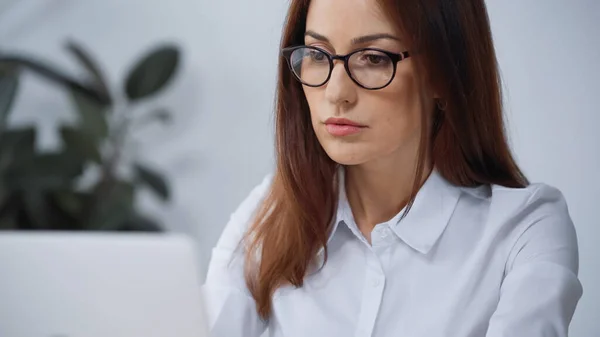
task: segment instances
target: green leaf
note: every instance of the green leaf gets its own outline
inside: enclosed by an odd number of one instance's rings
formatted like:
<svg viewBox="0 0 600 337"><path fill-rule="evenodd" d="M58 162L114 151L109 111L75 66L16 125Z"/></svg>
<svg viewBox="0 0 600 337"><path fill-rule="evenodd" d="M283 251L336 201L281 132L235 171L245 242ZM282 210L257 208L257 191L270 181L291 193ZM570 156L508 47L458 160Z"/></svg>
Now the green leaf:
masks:
<svg viewBox="0 0 600 337"><path fill-rule="evenodd" d="M97 142L106 138L108 134L107 110L107 106L101 104L85 95L83 95L77 91L71 91L71 96L77 108L77 112L79 113L81 128L87 133L91 134Z"/></svg>
<svg viewBox="0 0 600 337"><path fill-rule="evenodd" d="M77 59L86 69L93 77L94 81L94 87L109 100L105 103L111 104L112 102L106 80L105 80L103 75L96 62L91 56L84 48L73 41L68 41L66 47Z"/></svg>
<svg viewBox="0 0 600 337"><path fill-rule="evenodd" d="M102 199L96 207L93 219L89 225L89 229L96 230L105 230L110 231L115 230L119 230L134 212L134 201L135 193L134 186L130 183L122 181L118 181L111 186L109 194Z"/></svg>
<svg viewBox="0 0 600 337"><path fill-rule="evenodd" d="M5 206L6 203L11 196L11 194L9 190L8 191L6 187L4 184L0 184L0 209Z"/></svg>
<svg viewBox="0 0 600 337"><path fill-rule="evenodd" d="M164 200L168 200L170 196L169 188L163 176L157 172L141 165L142 164L135 164L134 169L137 179L138 183L144 184L152 190L159 196Z"/></svg>
<svg viewBox="0 0 600 337"><path fill-rule="evenodd" d="M31 160L15 166L9 167L5 174L6 184L9 189L16 190L29 190L33 189L38 190L70 189L78 177L83 173L84 163L79 157L73 155L67 151L56 153L52 153L36 154Z"/></svg>
<svg viewBox="0 0 600 337"><path fill-rule="evenodd" d="M139 214L133 213L126 221L123 226L120 230L123 231L151 232L162 232L163 230L161 226L155 221Z"/></svg>
<svg viewBox="0 0 600 337"><path fill-rule="evenodd" d="M60 191L53 194L53 198L59 207L64 211L69 214L74 215L78 214L82 211L84 204L84 199L81 194L75 192L71 190L63 190L65 191Z"/></svg>
<svg viewBox="0 0 600 337"><path fill-rule="evenodd" d="M10 213L4 215L0 217L0 230L16 230L18 226L17 222L16 215L12 213Z"/></svg>
<svg viewBox="0 0 600 337"><path fill-rule="evenodd" d="M60 213L71 220L72 226L70 227L78 228L82 228L86 226L86 222L83 218L84 216L84 212L90 204L92 196L89 191L77 191L72 189L68 190L58 190L50 193L50 199L52 200L55 212ZM63 224L64 226L69 224Z"/></svg>
<svg viewBox="0 0 600 337"><path fill-rule="evenodd" d="M90 136L90 135L77 128L66 126L60 127L60 133L65 146L65 149L73 154L81 157L81 161L91 160L97 163L101 163L102 159L97 143Z"/></svg>
<svg viewBox="0 0 600 337"><path fill-rule="evenodd" d="M19 166L31 161L35 153L36 131L34 127L25 127L23 128L16 128L7 130L0 135L0 172L11 166Z"/></svg>
<svg viewBox="0 0 600 337"><path fill-rule="evenodd" d="M74 179L83 173L83 166L85 165L85 161L78 157L67 151L61 151L63 152L41 154L36 157L34 163L38 169L38 172L64 176L70 179Z"/></svg>
<svg viewBox="0 0 600 337"><path fill-rule="evenodd" d="M20 193L12 193L5 195L5 199L0 206L0 230L15 230L20 228L23 224L19 216L19 215L24 213L24 207L22 197Z"/></svg>
<svg viewBox="0 0 600 337"><path fill-rule="evenodd" d="M9 114L13 105L18 89L19 80L17 68L16 66L4 66L0 71L0 131L4 129Z"/></svg>
<svg viewBox="0 0 600 337"><path fill-rule="evenodd" d="M137 64L130 72L127 77L125 88L125 92L130 100L138 100L152 95L162 89L173 76L179 64L180 58L179 50L173 46L164 46L151 52L141 60Z"/></svg>
<svg viewBox="0 0 600 337"><path fill-rule="evenodd" d="M62 85L73 91L75 91L101 105L109 105L110 101L109 98L104 95L95 88L91 88L82 84L64 73L56 67L34 58L11 55L0 55L0 66L10 65L19 67L30 71L49 80Z"/></svg>
<svg viewBox="0 0 600 337"><path fill-rule="evenodd" d="M24 195L25 206L29 220L30 220L33 227L33 229L50 229L48 222L48 208L42 191L33 188L28 190L24 191L23 195Z"/></svg>
<svg viewBox="0 0 600 337"><path fill-rule="evenodd" d="M108 132L107 120L105 114L109 107L110 99L103 93L96 88L85 85L65 74L57 68L34 59L18 56L6 56L0 55L0 65L8 65L17 66L30 71L38 75L60 84L69 89L80 116L80 122L87 132L92 133L97 139L101 139L105 138Z"/></svg>
<svg viewBox="0 0 600 337"><path fill-rule="evenodd" d="M34 126L29 126L25 127L13 128L8 130L0 136L0 147L3 151L9 149L13 149L17 147L21 146L21 144L25 144L29 146L33 146L35 142L36 136L36 130Z"/></svg>

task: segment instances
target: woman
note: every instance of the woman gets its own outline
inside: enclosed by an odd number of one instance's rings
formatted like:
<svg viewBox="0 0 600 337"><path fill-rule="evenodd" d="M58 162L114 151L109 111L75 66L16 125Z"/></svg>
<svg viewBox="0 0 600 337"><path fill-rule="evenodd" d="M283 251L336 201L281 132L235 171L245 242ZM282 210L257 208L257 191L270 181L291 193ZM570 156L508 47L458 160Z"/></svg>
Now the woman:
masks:
<svg viewBox="0 0 600 337"><path fill-rule="evenodd" d="M582 291L578 278L578 252L576 234L561 192L545 184L529 184L512 157L504 135L499 77L484 0L292 0L283 34L276 109L277 171L261 183L233 214L212 255L205 290L210 327L215 336L255 337L268 328L270 336L324 336L527 337L564 336Z"/></svg>

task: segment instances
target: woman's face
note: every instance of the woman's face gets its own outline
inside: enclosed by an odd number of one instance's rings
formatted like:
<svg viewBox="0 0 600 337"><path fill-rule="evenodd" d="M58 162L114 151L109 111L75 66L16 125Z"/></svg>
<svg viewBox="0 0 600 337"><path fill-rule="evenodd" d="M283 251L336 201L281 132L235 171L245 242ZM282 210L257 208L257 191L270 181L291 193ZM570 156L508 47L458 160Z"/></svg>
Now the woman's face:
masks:
<svg viewBox="0 0 600 337"><path fill-rule="evenodd" d="M309 105L313 127L320 143L332 160L344 165L359 165L387 158L401 161L407 159L406 154L415 155L420 141L422 106L411 57L397 63L397 70L394 78L388 86L378 90L367 90L354 83L345 70L343 62L336 59L330 79L325 85L318 87L302 86ZM396 53L407 51L395 26L381 11L375 0L312 0L308 12L305 45L319 47L334 55L344 55L361 48L377 48ZM366 57L361 59L364 64L374 69L379 59ZM374 35L381 37L372 40L367 38L357 43L358 39ZM358 128L345 125L347 123L360 124ZM374 77L366 73L365 78Z"/></svg>

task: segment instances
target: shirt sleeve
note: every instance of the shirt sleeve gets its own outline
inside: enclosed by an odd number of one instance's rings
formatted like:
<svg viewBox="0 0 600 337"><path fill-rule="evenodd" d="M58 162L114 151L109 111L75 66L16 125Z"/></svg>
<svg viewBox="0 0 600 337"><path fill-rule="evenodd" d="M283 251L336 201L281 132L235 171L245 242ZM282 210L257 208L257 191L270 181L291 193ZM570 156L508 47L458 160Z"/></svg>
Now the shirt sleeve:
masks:
<svg viewBox="0 0 600 337"><path fill-rule="evenodd" d="M259 317L256 310L255 303L246 286L244 275L244 253L240 242L246 232L254 214L267 192L271 179L268 175L259 186L255 187L232 215L216 245L213 249L208 269L206 280L202 288L203 298L208 326L211 337L259 337L266 330L266 322Z"/></svg>
<svg viewBox="0 0 600 337"><path fill-rule="evenodd" d="M509 255L506 268L506 273L501 287L499 303L490 321L486 337L567 337L569 325L578 302L582 295L582 287L578 279L578 247L575 229L569 215L566 203L560 191L546 185L540 185L531 196L525 206L520 209L515 219L521 219L518 226L520 233Z"/></svg>

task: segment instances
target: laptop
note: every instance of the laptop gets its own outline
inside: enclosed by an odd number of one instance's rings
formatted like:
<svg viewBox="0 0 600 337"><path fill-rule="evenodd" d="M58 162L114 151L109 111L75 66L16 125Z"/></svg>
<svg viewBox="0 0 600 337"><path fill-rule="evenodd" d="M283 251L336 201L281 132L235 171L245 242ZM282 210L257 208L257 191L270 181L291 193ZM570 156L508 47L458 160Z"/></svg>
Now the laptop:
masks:
<svg viewBox="0 0 600 337"><path fill-rule="evenodd" d="M47 232L0 232L0 336L7 337L207 337L207 333L202 309L200 269L194 242L186 236L173 234L87 233Z"/></svg>

